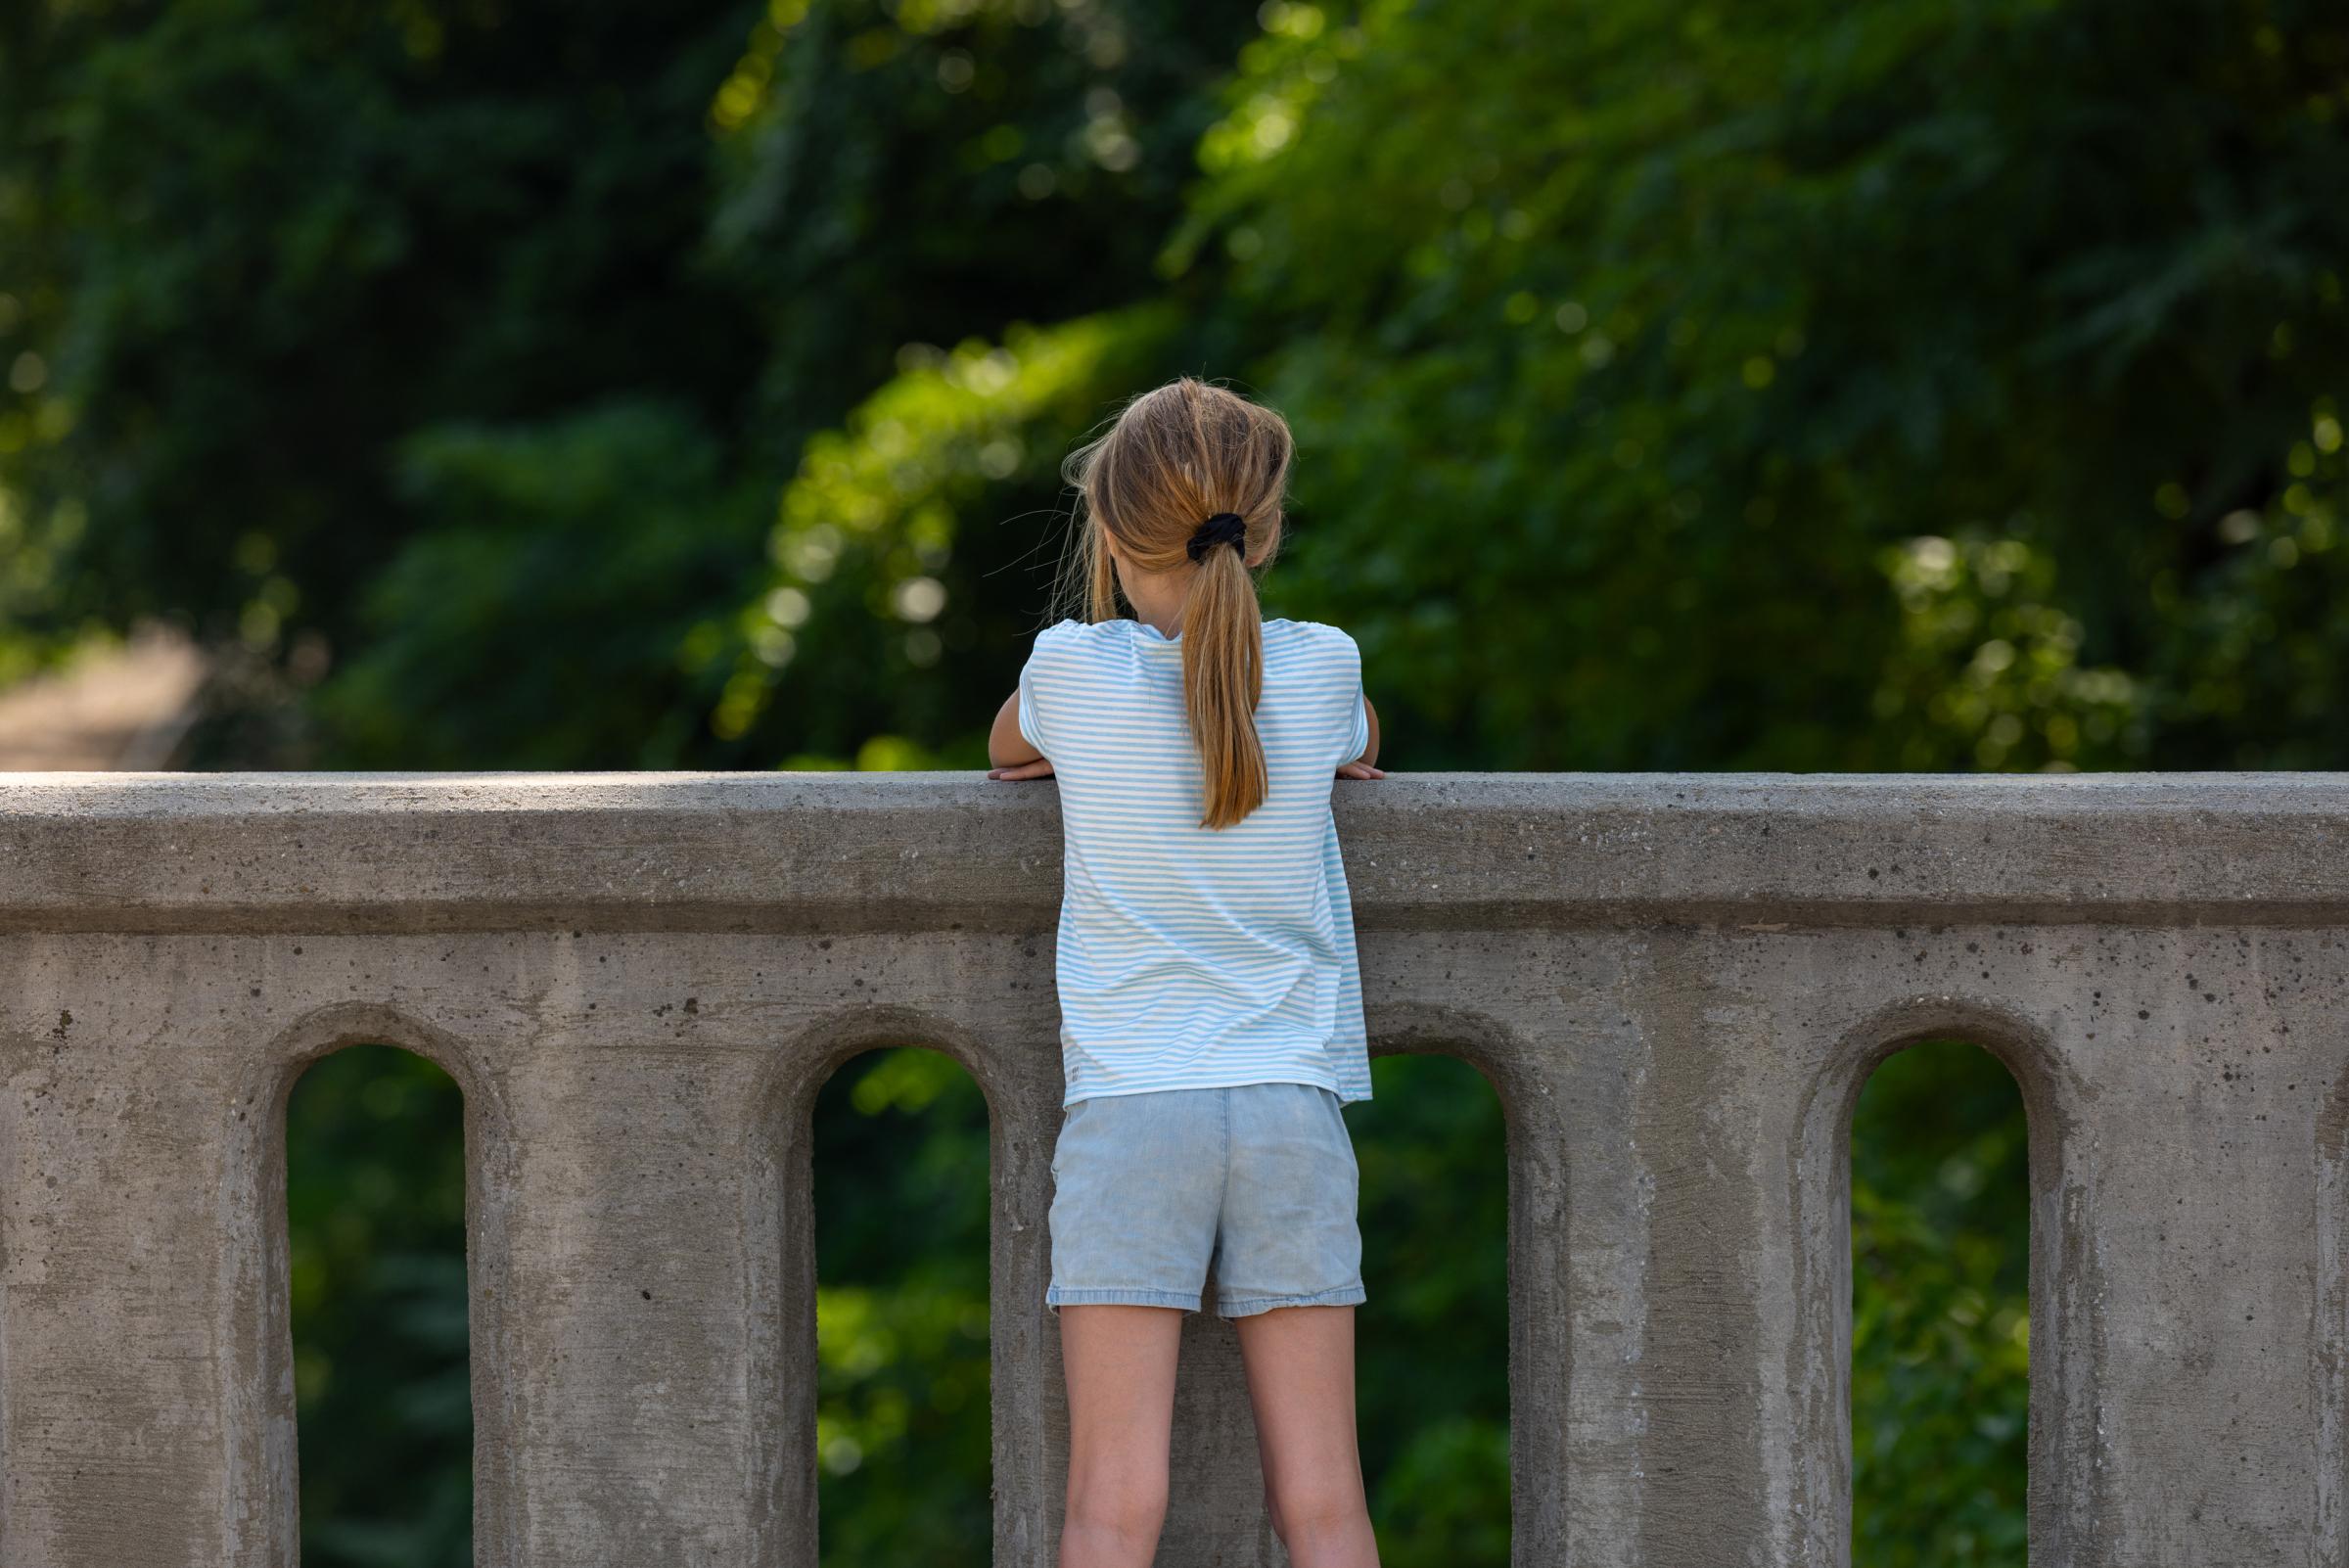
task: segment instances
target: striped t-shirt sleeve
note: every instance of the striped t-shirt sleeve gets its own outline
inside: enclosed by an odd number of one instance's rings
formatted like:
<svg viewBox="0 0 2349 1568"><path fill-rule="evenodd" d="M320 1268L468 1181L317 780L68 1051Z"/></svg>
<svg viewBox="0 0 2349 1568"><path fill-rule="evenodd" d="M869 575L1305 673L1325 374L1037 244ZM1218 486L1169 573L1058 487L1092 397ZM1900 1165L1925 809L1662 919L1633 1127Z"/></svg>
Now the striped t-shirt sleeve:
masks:
<svg viewBox="0 0 2349 1568"><path fill-rule="evenodd" d="M1354 676L1348 687L1351 693L1352 712L1346 746L1334 766L1343 766L1361 758L1370 742L1369 719L1361 677L1359 648L1350 636L1345 641L1352 655Z"/></svg>
<svg viewBox="0 0 2349 1568"><path fill-rule="evenodd" d="M1022 738L1049 758L1054 750L1045 733L1045 724L1036 697L1036 680L1040 666L1048 657L1050 643L1059 626L1047 626L1037 633L1030 655L1021 670L1018 685L1017 722Z"/></svg>

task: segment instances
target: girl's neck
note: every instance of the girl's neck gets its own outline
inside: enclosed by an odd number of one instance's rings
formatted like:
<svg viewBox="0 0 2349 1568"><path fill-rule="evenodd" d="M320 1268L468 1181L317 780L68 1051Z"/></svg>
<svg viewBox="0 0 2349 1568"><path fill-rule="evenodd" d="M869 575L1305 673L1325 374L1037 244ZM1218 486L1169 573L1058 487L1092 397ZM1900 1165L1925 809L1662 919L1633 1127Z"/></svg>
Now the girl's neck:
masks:
<svg viewBox="0 0 2349 1568"><path fill-rule="evenodd" d="M1172 573L1121 575L1121 586L1137 619L1151 625L1171 641L1180 633L1184 609L1196 568Z"/></svg>

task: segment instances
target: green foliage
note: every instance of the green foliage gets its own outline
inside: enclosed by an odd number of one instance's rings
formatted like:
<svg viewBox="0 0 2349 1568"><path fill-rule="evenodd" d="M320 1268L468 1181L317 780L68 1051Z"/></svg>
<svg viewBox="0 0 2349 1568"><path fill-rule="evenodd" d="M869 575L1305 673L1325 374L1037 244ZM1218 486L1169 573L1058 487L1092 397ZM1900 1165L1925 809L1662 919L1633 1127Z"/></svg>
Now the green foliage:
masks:
<svg viewBox="0 0 2349 1568"><path fill-rule="evenodd" d="M431 423L541 419L615 395L669 395L721 424L757 375L758 346L738 329L741 303L690 257L714 194L702 110L751 14L742 1L584 9L538 0L386 7L271 7L253 0L38 7L11 77L23 93L0 168L0 288L11 301L0 360L36 367L0 389L0 474L22 541L41 559L43 592L18 609L35 632L153 611L181 614L202 635L288 653L305 631L335 651L357 639L356 603L418 522L391 483L397 444Z"/></svg>
<svg viewBox="0 0 2349 1568"><path fill-rule="evenodd" d="M901 1048L866 1052L844 1065L819 1092L815 1118L818 1357L819 1547L825 1564L984 1562L991 1536L989 1253L989 1132L985 1098L962 1066L934 1050Z"/></svg>
<svg viewBox="0 0 2349 1568"><path fill-rule="evenodd" d="M1139 309L1115 318L1086 318L1046 331L1014 324L999 346L970 341L949 351L908 347L905 371L851 413L846 430L816 436L782 494L766 543L769 566L760 591L736 616L696 628L693 654L726 675L710 726L719 736L782 754L791 767L842 765L808 744L811 737L852 736L876 714L904 710L917 733L941 734L1001 701L1000 676L960 657L977 646L1019 641L1033 623L990 603L986 576L1003 570L993 551L957 550L958 521L985 497L1015 484L1039 497L1051 495L1066 436L1082 427L1096 390L1115 376L1135 376L1167 330L1163 311ZM944 761L908 745L890 766L940 766ZM984 737L964 733L955 756L983 761ZM886 731L865 740L856 765L869 765L872 741L891 738Z"/></svg>
<svg viewBox="0 0 2349 1568"><path fill-rule="evenodd" d="M1086 0L774 0L748 28L741 55L713 92L708 110L721 188L707 224L707 253L756 300L766 363L751 438L769 454L776 479L788 478L806 437L836 424L849 404L895 376L932 363L899 356L902 346L947 346L1016 322L1060 321L1131 302L1150 286L1157 239L1177 215L1199 130L1214 113L1207 95L1251 26L1246 9L1143 0L1107 4Z"/></svg>
<svg viewBox="0 0 2349 1568"><path fill-rule="evenodd" d="M309 1066L294 1087L287 1114L287 1211L302 1523L301 1555L306 1568L467 1568L472 1562L472 1422L465 1257L465 1184L462 1091L440 1068L418 1056L387 1045L356 1045Z"/></svg>
<svg viewBox="0 0 2349 1568"><path fill-rule="evenodd" d="M1498 1096L1483 1075L1456 1057L1401 1054L1372 1061L1373 1097L1346 1109L1361 1174L1359 1207L1366 1304L1357 1312L1358 1442L1385 1568L1505 1568L1509 1561L1509 1439L1505 1139Z"/></svg>
<svg viewBox="0 0 2349 1568"><path fill-rule="evenodd" d="M2161 606L2232 599L2223 518L2238 509L2327 519L2292 565L2337 593L2337 464L2292 498L2283 471L2332 406L2349 332L2341 301L2349 209L2307 194L2349 186L2349 23L2320 5L2139 7L2048 1L1582 7L1569 14L1373 2L1346 26L1298 5L1242 57L1227 118L1204 143L1212 175L1169 248L1182 261L1221 242L1245 309L1265 324L1254 379L1302 428L1306 509L1326 530L1306 566L1313 594L1363 636L1370 670L1411 671L1400 724L1421 765L1812 768L1979 765L1979 732L1933 700L1983 680L1975 633L1918 669L1883 552L1915 538L2019 538L2046 559L2041 600L2079 628L2037 631L2036 659L2129 671L2144 722L2105 722L2108 685L2020 684L1992 765L2203 764L2218 736L2184 719L2206 651ZM2339 765L2341 733L2300 725L2293 762ZM2240 700L2289 709L2298 663L2261 669L2279 681Z"/></svg>
<svg viewBox="0 0 2349 1568"><path fill-rule="evenodd" d="M976 762L966 712L1001 672L984 661L900 658L874 605L826 625L817 690L891 701L810 715L784 737L741 732L753 655L761 552L746 518L774 504L812 438L904 366L1019 322L1133 300L1178 202L1209 85L1249 24L1246 13L1157 2L901 6L705 0L647 9L523 0L274 14L251 0L135 0L108 8L37 7L10 50L11 115L0 124L0 675L46 660L89 624L165 612L325 685L308 711L318 765L347 767L486 744L466 765L748 765L857 756L875 737L918 736L876 753L902 765L951 746ZM592 574L559 593L499 577L542 533L567 562L585 529L605 555L619 542L573 509L517 509L473 599L503 591L510 617L454 621L419 581L468 561L443 484L416 482L417 453L497 433L513 469L570 461L576 437L625 407L673 429L685 469L715 465L698 501L661 474L595 503L602 518L675 533L651 583ZM500 711L479 669L609 639L620 678L598 691L601 724ZM954 609L935 627L958 653L1009 646L1029 623L991 555L949 572ZM467 670L474 713L442 702L449 669ZM640 589L698 613L674 629ZM1083 398L1051 411L1067 427L1095 412Z"/></svg>
<svg viewBox="0 0 2349 1568"><path fill-rule="evenodd" d="M742 558L755 549L762 510L758 497L724 489L716 446L685 409L669 404L616 400L563 419L504 428L440 424L404 442L395 475L422 526L371 582L361 615L372 635L317 703L354 767L439 768L674 765L690 748L708 699L683 649L698 611L740 581Z"/></svg>
<svg viewBox="0 0 2349 1568"><path fill-rule="evenodd" d="M1867 1082L1856 1113L1852 1140L1854 1562L1860 1568L1984 1568L2021 1562L2026 1547L2025 1473L2028 1403L2028 1160L2019 1093L2003 1064L1968 1043L1946 1041L1913 1046L1888 1060Z"/></svg>

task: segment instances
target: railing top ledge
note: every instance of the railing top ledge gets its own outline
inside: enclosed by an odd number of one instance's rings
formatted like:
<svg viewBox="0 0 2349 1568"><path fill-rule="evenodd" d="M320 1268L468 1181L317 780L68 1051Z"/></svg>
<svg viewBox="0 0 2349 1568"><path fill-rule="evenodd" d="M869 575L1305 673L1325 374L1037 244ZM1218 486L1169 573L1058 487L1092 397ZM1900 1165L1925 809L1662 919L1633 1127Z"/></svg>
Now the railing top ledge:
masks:
<svg viewBox="0 0 2349 1568"><path fill-rule="evenodd" d="M58 773L0 775L0 930L318 931L547 928L883 931L1051 929L1060 894L1057 790L1048 782L1006 784L976 773ZM2019 775L1713 773L1400 773L1333 785L1357 916L1364 927L1446 928L1681 923L1894 926L1981 919L2031 922L2331 924L2349 922L2349 773L2210 773Z"/></svg>

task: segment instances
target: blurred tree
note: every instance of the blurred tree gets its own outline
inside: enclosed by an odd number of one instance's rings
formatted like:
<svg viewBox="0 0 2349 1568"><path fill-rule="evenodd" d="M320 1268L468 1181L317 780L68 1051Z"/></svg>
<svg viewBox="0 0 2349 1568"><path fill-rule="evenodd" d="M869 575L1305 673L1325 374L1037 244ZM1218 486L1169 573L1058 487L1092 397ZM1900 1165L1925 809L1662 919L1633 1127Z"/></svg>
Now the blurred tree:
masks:
<svg viewBox="0 0 2349 1568"><path fill-rule="evenodd" d="M990 1134L985 1097L968 1072L951 1057L933 1049L900 1047L867 1051L843 1065L820 1090L815 1115L817 1275L819 1550L822 1563L850 1568L881 1563L983 1564L988 1560L992 1525L990 1304Z"/></svg>
<svg viewBox="0 0 2349 1568"><path fill-rule="evenodd" d="M641 10L472 0L278 15L251 0L178 2L30 9L5 41L16 111L0 123L0 535L13 557L0 581L0 672L31 664L87 627L171 611L206 636L283 660L303 686L355 659L349 689L317 702L314 765L354 766L398 748L480 747L471 766L740 763L752 754L706 720L730 700L708 653L761 567L749 517L788 480L803 444L897 369L902 346L1000 331L1009 320L1149 293L1155 238L1173 221L1211 84L1248 18L1171 3L714 4ZM476 549L436 454L495 432L507 484L568 493L570 476L524 469L567 460L623 408L663 426L679 472L606 474L647 488L500 518L506 548ZM633 666L600 700L604 725L525 741L547 711L508 701L482 669L529 665L550 638L585 645L635 620L603 663ZM466 597L512 612L454 624L435 595L411 591L462 556L480 576ZM632 565L555 591L530 568L587 545ZM983 584L959 582L946 627L963 647L1007 630L964 610ZM794 748L853 754L872 727L852 713ZM912 669L843 642L834 670ZM471 715L433 698L462 669ZM672 537L649 554L621 535L654 526Z"/></svg>
<svg viewBox="0 0 2349 1568"><path fill-rule="evenodd" d="M902 345L947 346L1016 321L1058 320L1117 306L1164 289L1154 266L1161 236L1178 214L1200 133L1217 113L1210 93L1254 26L1246 9L1085 0L774 0L708 107L723 187L709 225L708 252L759 303L760 338L768 349L753 439L762 441L766 472L788 477L807 437L838 422L849 405L903 369Z"/></svg>
<svg viewBox="0 0 2349 1568"><path fill-rule="evenodd" d="M2243 763L2339 764L2343 733L2285 722L2251 732L2198 722L2211 630L2171 606L2241 603L2247 508L2267 539L2288 533L2308 596L2339 595L2337 379L2348 344L2349 208L2311 195L2349 186L2349 19L2334 5L2203 0L2160 13L2096 0L1576 8L1429 7L1376 0L1344 26L1308 5L1274 6L1202 149L1212 174L1169 249L1172 263L1223 250L1265 394L1302 424L1305 496L1330 536L1310 561L1315 598L1359 629L1370 665L1413 671L1399 722L1424 765L1824 768ZM1978 576L1943 617L1971 611L1971 632L1927 642L1909 635L1883 552L1912 540L1983 538L2020 546L2042 573ZM2333 686L2318 641L2287 662L2232 662L2242 710L2305 714L2295 681Z"/></svg>
<svg viewBox="0 0 2349 1568"><path fill-rule="evenodd" d="M1510 1533L1506 1132L1497 1092L1483 1074L1458 1057L1397 1053L1372 1060L1373 1096L1344 1111L1358 1150L1366 1303L1357 1312L1358 1442L1384 1568L1508 1568Z"/></svg>
<svg viewBox="0 0 2349 1568"><path fill-rule="evenodd" d="M1200 150L1206 172L1159 263L1194 308L1162 325L1151 303L911 360L832 438L810 443L775 547L785 614L804 614L794 530L854 530L863 555L955 549L974 495L1026 499L1029 453L1061 453L1089 410L1205 357L1230 366L1299 428L1298 544L1266 587L1282 612L1345 621L1378 668L1409 669L1399 718L1425 765L1950 768L2337 761L2339 729L2310 723L2336 687L2341 554L2332 549L2344 466L2333 380L2349 342L2340 297L2349 219L2303 195L2349 179L2349 24L2323 7L2211 2L2144 20L2112 4L1802 4L1723 12L1592 5L1567 14L1373 4L1345 23L1313 5L1271 3ZM790 680L759 672L749 643L775 635L750 604L718 721L829 682L822 651L855 635L825 618ZM996 409L992 440L941 448L921 391L992 353L1002 368L960 387ZM1059 360L1107 330L1134 350L1041 407L1011 369ZM909 722L920 681L864 706L876 729ZM898 616L897 602L860 574L862 616ZM2154 135L2134 135L2149 101L2166 107Z"/></svg>
<svg viewBox="0 0 2349 1568"><path fill-rule="evenodd" d="M428 1060L391 1045L356 1045L310 1065L293 1088L288 1111L286 1191L300 1484L301 1560L308 1568L468 1568L472 1563L472 1426L465 1233L466 1184L462 1092L445 1072Z"/></svg>
<svg viewBox="0 0 2349 1568"><path fill-rule="evenodd" d="M940 765L944 758L983 763L985 729L971 727L1004 700L1015 674L965 654L1019 645L1034 628L1055 561L1049 530L1017 522L968 542L961 526L983 497L1022 494L1049 506L1067 438L1092 416L1101 388L1139 375L1172 329L1165 306L1140 306L1045 330L1015 323L998 346L969 340L951 350L908 347L906 370L850 414L846 429L812 438L768 533L769 566L747 603L695 628L686 647L722 683L710 727L752 757L782 757L790 766ZM909 731L917 744L893 752L873 744ZM858 744L853 761L825 749ZM1025 577L1001 576L1025 565Z"/></svg>
<svg viewBox="0 0 2349 1568"><path fill-rule="evenodd" d="M2002 1568L2024 1560L2029 1332L2029 1172L2024 1121L2016 1083L1998 1059L1964 1041L1934 1041L1896 1053L1868 1079L1855 1113L1852 1141L1853 1335L1853 1562L1861 1568Z"/></svg>
<svg viewBox="0 0 2349 1568"><path fill-rule="evenodd" d="M21 92L0 179L0 274L13 301L0 351L20 367L0 407L0 471L22 545L39 559L39 611L14 604L20 623L50 631L150 612L182 615L202 636L280 650L314 632L313 665L353 638L355 601L415 528L392 479L396 442L435 420L536 420L614 393L677 398L703 423L726 426L758 371L760 345L740 330L741 300L689 260L714 193L701 110L753 13L739 0L654 8L417 0L391 7L272 7L251 0L34 7L10 81Z"/></svg>
<svg viewBox="0 0 2349 1568"><path fill-rule="evenodd" d="M676 651L708 602L739 592L743 562L759 549L764 496L725 480L720 447L688 411L672 403L616 400L564 417L499 427L442 422L401 442L394 483L421 529L369 584L360 609L372 632L318 694L315 709L338 739L337 760L347 766L400 768L682 766L695 748L707 700Z"/></svg>

